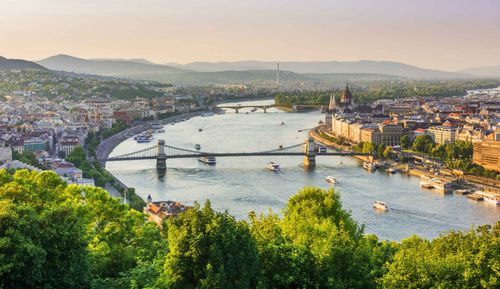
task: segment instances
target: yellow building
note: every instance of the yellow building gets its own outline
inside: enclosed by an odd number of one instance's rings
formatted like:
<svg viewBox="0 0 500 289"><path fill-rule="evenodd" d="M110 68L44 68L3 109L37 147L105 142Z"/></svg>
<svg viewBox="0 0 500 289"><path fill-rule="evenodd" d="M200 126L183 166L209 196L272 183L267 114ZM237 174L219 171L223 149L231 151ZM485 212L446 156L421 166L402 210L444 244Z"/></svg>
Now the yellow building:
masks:
<svg viewBox="0 0 500 289"><path fill-rule="evenodd" d="M482 166L486 169L500 171L500 141L483 141L479 142L473 142L473 161L474 163Z"/></svg>

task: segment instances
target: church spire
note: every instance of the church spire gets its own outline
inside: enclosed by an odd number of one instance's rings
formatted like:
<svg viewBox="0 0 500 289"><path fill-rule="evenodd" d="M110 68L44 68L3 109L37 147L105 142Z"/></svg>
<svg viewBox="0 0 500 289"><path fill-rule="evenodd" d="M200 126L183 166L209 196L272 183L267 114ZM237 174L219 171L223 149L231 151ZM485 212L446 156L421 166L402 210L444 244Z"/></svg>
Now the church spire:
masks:
<svg viewBox="0 0 500 289"><path fill-rule="evenodd" d="M330 111L334 111L336 108L336 102L335 95L332 93L330 96L330 100L328 110Z"/></svg>

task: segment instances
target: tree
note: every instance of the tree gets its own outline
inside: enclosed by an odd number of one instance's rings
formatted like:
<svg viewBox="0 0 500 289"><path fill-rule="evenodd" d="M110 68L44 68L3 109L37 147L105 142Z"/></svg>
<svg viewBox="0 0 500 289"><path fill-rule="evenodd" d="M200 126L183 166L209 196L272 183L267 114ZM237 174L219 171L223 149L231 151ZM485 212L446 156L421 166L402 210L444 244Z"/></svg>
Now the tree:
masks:
<svg viewBox="0 0 500 289"><path fill-rule="evenodd" d="M409 149L411 147L412 143L408 135L403 135L400 140L402 149Z"/></svg>
<svg viewBox="0 0 500 289"><path fill-rule="evenodd" d="M164 267L164 271L159 283L161 288L181 288L185 289L194 288L255 288L258 280L258 256L254 241L245 222L237 221L227 213L214 212L207 200L203 209L197 204L191 209L177 217L169 220L168 225L168 244L169 250Z"/></svg>
<svg viewBox="0 0 500 289"><path fill-rule="evenodd" d="M500 259L498 253L500 249L500 221L494 227L487 225L468 232L450 232L431 241L424 240L416 236L403 240L399 251L395 254L394 259L388 266L388 271L380 281L383 288L491 288L500 288Z"/></svg>
<svg viewBox="0 0 500 289"><path fill-rule="evenodd" d="M0 288L86 288L88 284L89 265L87 259L87 239L85 232L84 211L74 209L75 204L72 198L64 193L65 184L55 173L49 172L36 173L25 170L19 170L12 177L4 170L0 170L2 184L0 191Z"/></svg>
<svg viewBox="0 0 500 289"><path fill-rule="evenodd" d="M315 281L316 286L323 288L367 288L373 281L368 277L371 270L370 259L365 250L358 250L363 237L363 230L342 207L339 194L332 189L327 191L317 188L305 188L291 198L283 212L282 228L284 235L296 245L303 246L309 250L315 260L314 265L318 277Z"/></svg>
<svg viewBox="0 0 500 289"><path fill-rule="evenodd" d="M389 159L391 155L393 150L391 146L387 146L387 148L386 146L383 152L383 158L385 159Z"/></svg>
<svg viewBox="0 0 500 289"><path fill-rule="evenodd" d="M379 158L383 158L384 156L385 145L381 143L381 145L380 143L377 149L377 155Z"/></svg>
<svg viewBox="0 0 500 289"><path fill-rule="evenodd" d="M66 156L65 160L72 163L73 164L77 167L81 167L86 161L86 157L85 152L82 146L80 145L79 145L75 147L71 153Z"/></svg>
<svg viewBox="0 0 500 289"><path fill-rule="evenodd" d="M130 288L136 285L141 288L153 285L160 274L161 263L166 253L166 240L156 225L146 221L144 215L121 204L118 199L111 198L108 192L96 187L68 185L56 174L49 171L39 172L24 170L19 170L12 174L0 169L0 288Z"/></svg>
<svg viewBox="0 0 500 289"><path fill-rule="evenodd" d="M419 135L421 136L417 136L414 141L412 146L413 150L420 152L427 153L429 153L431 148L434 146L434 141L433 141L431 136L427 135Z"/></svg>
<svg viewBox="0 0 500 289"><path fill-rule="evenodd" d="M315 268L315 259L309 250L304 246L293 243L290 239L284 236L281 226L281 221L278 216L270 211L268 216L261 215L259 218L251 211L249 218L250 218L251 232L256 241L258 251L260 258L260 288L313 288L317 282L318 278Z"/></svg>

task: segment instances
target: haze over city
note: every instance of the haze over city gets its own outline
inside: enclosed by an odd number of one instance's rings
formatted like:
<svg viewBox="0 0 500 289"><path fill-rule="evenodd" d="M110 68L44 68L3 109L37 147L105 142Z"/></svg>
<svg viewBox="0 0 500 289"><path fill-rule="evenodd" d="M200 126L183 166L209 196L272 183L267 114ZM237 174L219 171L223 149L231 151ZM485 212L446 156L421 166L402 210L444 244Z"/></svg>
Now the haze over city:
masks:
<svg viewBox="0 0 500 289"><path fill-rule="evenodd" d="M500 0L0 0L0 289L39 288L64 289L294 289L394 289L409 288L500 289Z"/></svg>
<svg viewBox="0 0 500 289"><path fill-rule="evenodd" d="M267 0L245 1L237 0L143 1L121 0L98 1L54 0L47 1L29 0L24 1L4 0L0 2L0 55L10 58L37 60L60 53L86 58L144 58L160 64L171 62L257 60L278 61L313 61L326 60L351 61L364 59L397 61L421 67L453 71L478 66L500 65L500 44L500 2L493 0L467 1L463 0L423 1L367 0L353 1L323 0L303 1Z"/></svg>

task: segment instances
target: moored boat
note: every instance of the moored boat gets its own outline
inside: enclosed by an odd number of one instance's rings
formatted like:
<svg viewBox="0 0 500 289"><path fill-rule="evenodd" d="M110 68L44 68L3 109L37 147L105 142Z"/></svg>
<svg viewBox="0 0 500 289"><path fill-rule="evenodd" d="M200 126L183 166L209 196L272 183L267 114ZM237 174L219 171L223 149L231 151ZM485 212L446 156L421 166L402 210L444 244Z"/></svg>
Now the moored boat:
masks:
<svg viewBox="0 0 500 289"><path fill-rule="evenodd" d="M269 162L266 164L266 168L271 171L275 172L279 172L280 171L280 167L279 164L273 162Z"/></svg>
<svg viewBox="0 0 500 289"><path fill-rule="evenodd" d="M203 156L197 159L200 160L198 161L205 163L209 165L215 165L216 163L216 158L213 156Z"/></svg>
<svg viewBox="0 0 500 289"><path fill-rule="evenodd" d="M434 178L423 178L420 183L421 187L427 189L433 189L439 192L447 194L452 193L453 183L442 179Z"/></svg>
<svg viewBox="0 0 500 289"><path fill-rule="evenodd" d="M374 172L376 168L376 167L373 163L369 162L363 162L363 168L370 172Z"/></svg>
<svg viewBox="0 0 500 289"><path fill-rule="evenodd" d="M154 130L158 130L163 128L163 125L159 122L153 122L150 124L150 128Z"/></svg>
<svg viewBox="0 0 500 289"><path fill-rule="evenodd" d="M373 208L378 210L387 211L389 209L386 203L381 201L375 201L373 204Z"/></svg>
<svg viewBox="0 0 500 289"><path fill-rule="evenodd" d="M388 167L385 171L390 174L395 174L396 173L396 169L391 167L389 169Z"/></svg>
<svg viewBox="0 0 500 289"><path fill-rule="evenodd" d="M492 193L476 190L473 194L479 197L482 197L485 202L496 205L500 205L500 195Z"/></svg>

